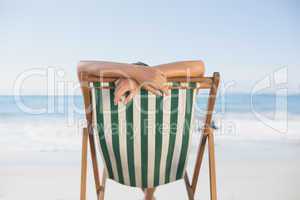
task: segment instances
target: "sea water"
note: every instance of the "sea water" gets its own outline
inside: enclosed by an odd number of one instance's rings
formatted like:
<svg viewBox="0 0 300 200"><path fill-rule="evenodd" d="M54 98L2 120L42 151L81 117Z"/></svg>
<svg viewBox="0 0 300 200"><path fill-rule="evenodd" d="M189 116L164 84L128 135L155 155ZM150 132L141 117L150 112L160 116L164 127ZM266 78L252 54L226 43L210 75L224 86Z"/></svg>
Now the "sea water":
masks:
<svg viewBox="0 0 300 200"><path fill-rule="evenodd" d="M82 96L0 96L0 144L2 150L15 150L54 151L72 151L80 149L81 137L81 130L85 123L84 116ZM249 94L236 93L234 94L219 95L214 113L213 121L214 121L216 140L285 140L298 142L300 139L300 95L281 96L269 94L261 94L253 96ZM197 140L202 127L201 121L205 118L207 99L207 93L197 98L196 118L193 137Z"/></svg>

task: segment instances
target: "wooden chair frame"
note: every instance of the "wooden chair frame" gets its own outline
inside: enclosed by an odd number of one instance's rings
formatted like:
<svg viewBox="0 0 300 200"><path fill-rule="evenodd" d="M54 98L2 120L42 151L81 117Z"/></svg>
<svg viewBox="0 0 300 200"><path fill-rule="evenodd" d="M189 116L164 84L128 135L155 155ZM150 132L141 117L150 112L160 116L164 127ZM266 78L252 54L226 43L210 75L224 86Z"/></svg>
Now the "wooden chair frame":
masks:
<svg viewBox="0 0 300 200"><path fill-rule="evenodd" d="M212 116L215 104L218 86L219 86L220 76L218 72L215 72L212 77L189 78L183 77L168 79L168 81L187 82L196 82L200 83L200 89L209 89L209 94L204 126L202 130L203 132L198 149L192 180L191 183L187 172L185 172L184 179L189 200L194 200L198 179L206 145L208 143L209 170L210 188L210 196L211 200L217 200L216 179L216 170L214 146L214 139L213 130L210 126L212 121ZM94 178L97 196L97 200L104 200L105 185L107 177L104 169L102 175L102 179L100 182L100 178L95 147L95 143L93 135L92 118L91 91L89 86L91 82L97 81L100 82L111 82L116 80L116 78L102 78L90 76L85 76L81 85L83 93L87 123L87 127L83 128L82 147L81 174L81 181L80 200L86 200L87 168L87 164L88 142L90 147L90 153L92 161ZM150 200L154 199L155 188L149 188L142 190L145 194L145 200Z"/></svg>

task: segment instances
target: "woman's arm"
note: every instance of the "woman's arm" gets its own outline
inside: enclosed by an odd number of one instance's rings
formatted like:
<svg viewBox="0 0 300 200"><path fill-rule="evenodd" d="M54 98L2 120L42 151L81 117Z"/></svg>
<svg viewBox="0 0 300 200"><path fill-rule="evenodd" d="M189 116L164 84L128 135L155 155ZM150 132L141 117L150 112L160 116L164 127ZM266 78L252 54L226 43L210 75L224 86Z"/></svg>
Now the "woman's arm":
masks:
<svg viewBox="0 0 300 200"><path fill-rule="evenodd" d="M80 61L78 65L77 70L79 80L82 80L83 76L86 75L90 75L98 77L117 78L133 78L139 76L144 70L143 68L132 64L122 63L113 62L101 61Z"/></svg>
<svg viewBox="0 0 300 200"><path fill-rule="evenodd" d="M203 76L205 71L205 67L203 61L199 60L197 61L184 61L176 62L154 66L154 67L162 72L167 78L178 77L199 77Z"/></svg>
<svg viewBox="0 0 300 200"><path fill-rule="evenodd" d="M168 80L165 78L180 77L199 77L203 76L204 72L204 65L202 61L187 61L177 62L159 65L151 67L147 67L138 65L122 63L99 61L81 61L78 66L78 77L80 82L84 81L84 77L87 75L92 75L100 78L103 77L111 77L119 79L119 85L118 83L114 100L116 105L127 91L131 94L126 97L125 102L126 103L132 99L135 94L138 87L142 87L157 95L162 95L161 91L162 93L168 94L167 88L163 84Z"/></svg>
<svg viewBox="0 0 300 200"><path fill-rule="evenodd" d="M101 77L112 78L118 78L132 79L138 82L139 85L149 91L155 94L160 94L159 90L167 94L167 90L164 86L165 81L166 83L166 78L164 74L159 70L153 67L141 66L133 64L119 63L115 62L97 61L81 61L78 65L77 74L78 72L78 77L80 82L84 81L86 76L95 76L101 78Z"/></svg>
<svg viewBox="0 0 300 200"><path fill-rule="evenodd" d="M123 63L112 62L102 61L81 61L78 65L78 76L80 81L84 74L92 75L99 77L127 78L131 78L136 80L140 83L145 82L143 81L148 81L155 77L160 78L156 76L162 75L168 78L173 77L196 77L203 76L205 71L204 62L200 61L184 61L176 62L154 66L154 68L131 64ZM158 73L159 70L162 74Z"/></svg>

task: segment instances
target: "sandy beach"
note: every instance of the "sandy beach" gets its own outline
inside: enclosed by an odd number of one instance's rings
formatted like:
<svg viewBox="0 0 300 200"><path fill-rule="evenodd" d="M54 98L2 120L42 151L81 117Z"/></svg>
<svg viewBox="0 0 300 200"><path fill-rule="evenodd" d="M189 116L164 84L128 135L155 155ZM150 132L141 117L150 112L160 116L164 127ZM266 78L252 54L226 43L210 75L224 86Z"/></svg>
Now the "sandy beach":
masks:
<svg viewBox="0 0 300 200"><path fill-rule="evenodd" d="M255 1L251 0L229 1L162 1L158 0L144 1L114 1L34 0L26 1L0 0L0 200L80 200L82 128L93 126L95 142L100 174L105 166L100 154L105 158L110 176L123 183L148 187L180 178L189 155L186 171L192 179L198 149L202 133L212 128L215 148L217 200L300 200L300 34L300 0ZM140 188L129 187L109 179L106 184L105 200L144 200L144 194ZM154 200L188 200L184 179L157 187ZM208 153L206 148L194 200L210 200L210 190ZM96 191L91 158L88 153L87 200L96 200ZM92 124L88 123L91 109L93 118ZM162 97L155 97L149 93L161 93ZM122 101L118 101L120 93Z"/></svg>
<svg viewBox="0 0 300 200"><path fill-rule="evenodd" d="M300 184L300 143L296 141L280 140L252 141L245 141L217 139L216 144L218 195L219 199L230 200L237 200L241 199L245 200L260 199L285 200L298 200L300 197L300 192L298 188ZM62 152L58 151L4 151L2 150L0 154L0 200L7 200L23 199L66 200L79 199L80 171L80 150ZM139 189L132 188L132 189L109 180L107 184L106 199L142 199L143 195ZM184 186L182 181L178 181L174 183L160 187L157 191L156 195L157 199L187 199ZM209 197L207 158L205 158L199 181L196 199L208 199ZM88 199L95 199L95 193L91 168L89 168L88 195ZM192 149L189 165L189 171L193 165L195 153L195 149Z"/></svg>
<svg viewBox="0 0 300 200"><path fill-rule="evenodd" d="M215 121L218 128L215 132L216 145L217 183L218 199L227 200L251 200L255 199L290 200L300 200L300 192L298 188L300 184L300 159L299 114L290 114L288 122L284 120L274 120L274 128L270 127L253 117L251 112L244 113L244 105L242 100L237 112L228 113L215 116ZM8 114L2 114L0 125L0 200L30 199L35 200L43 199L48 200L70 200L79 199L80 177L81 142L80 120L82 116L75 118L73 123L68 123L64 115L53 115L31 116L19 113L11 102L11 97L3 97L3 101L8 103L2 105L3 112L7 110ZM108 180L106 195L106 199L142 199L143 195L140 189L130 188ZM157 199L187 199L186 193L183 181L179 181L174 183L160 187L156 193ZM196 199L209 199L209 190L207 158L205 158L199 179L199 184L197 190ZM196 153L196 148L200 138L196 131L193 135L188 168L190 173L194 164ZM91 165L89 165L88 190L88 199L95 199L95 190L93 176L91 172ZM282 134L275 129L280 124L286 125L287 129ZM28 97L28 101L39 100L43 103L45 98Z"/></svg>

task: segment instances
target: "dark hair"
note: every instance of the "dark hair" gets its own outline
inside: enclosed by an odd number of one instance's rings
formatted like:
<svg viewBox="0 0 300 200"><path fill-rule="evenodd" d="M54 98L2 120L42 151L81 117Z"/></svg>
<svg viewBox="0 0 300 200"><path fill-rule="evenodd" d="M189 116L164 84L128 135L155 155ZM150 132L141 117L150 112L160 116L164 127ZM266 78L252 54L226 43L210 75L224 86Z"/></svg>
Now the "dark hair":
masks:
<svg viewBox="0 0 300 200"><path fill-rule="evenodd" d="M137 65L146 66L150 66L147 64L139 61L135 63L133 63L131 64Z"/></svg>

